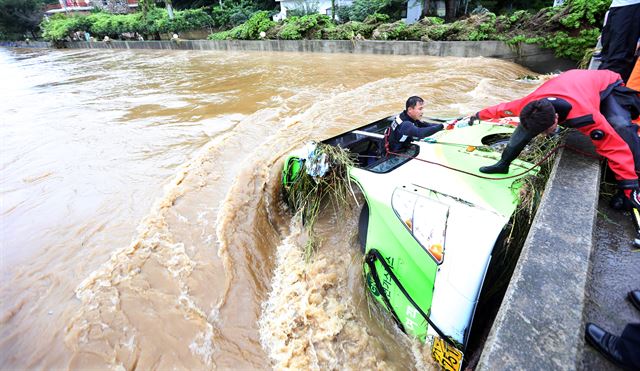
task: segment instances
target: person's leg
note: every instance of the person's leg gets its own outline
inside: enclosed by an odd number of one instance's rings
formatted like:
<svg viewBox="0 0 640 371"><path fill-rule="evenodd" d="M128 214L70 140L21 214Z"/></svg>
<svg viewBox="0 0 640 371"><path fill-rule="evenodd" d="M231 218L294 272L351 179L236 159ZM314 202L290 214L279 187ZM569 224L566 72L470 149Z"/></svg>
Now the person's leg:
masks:
<svg viewBox="0 0 640 371"><path fill-rule="evenodd" d="M627 144L633 154L636 172L640 171L640 137L638 137L638 126L631 122L631 114L624 108L620 105L613 94L611 94L601 102L600 109L601 112L616 132Z"/></svg>
<svg viewBox="0 0 640 371"><path fill-rule="evenodd" d="M627 324L622 332L618 346L621 354L628 364L637 369L640 369L640 323L636 323L634 324Z"/></svg>
<svg viewBox="0 0 640 371"><path fill-rule="evenodd" d="M630 88L635 90L640 91L640 57L636 57L636 61L635 64L628 81L626 85ZM634 124L640 124L640 116L634 120L633 121Z"/></svg>
<svg viewBox="0 0 640 371"><path fill-rule="evenodd" d="M610 8L606 24L603 29L602 36L602 62L598 69L607 69L619 73L625 82L628 80L634 65L636 44L640 35L640 4L636 4L627 6Z"/></svg>
<svg viewBox="0 0 640 371"><path fill-rule="evenodd" d="M633 153L636 171L640 171L640 139L637 134L638 126L631 123L631 116L629 112L620 105L612 94L606 98L601 103L600 110L607 120L617 133L627 144ZM632 205L622 189L620 189L613 196L609 202L609 206L616 210L630 210Z"/></svg>

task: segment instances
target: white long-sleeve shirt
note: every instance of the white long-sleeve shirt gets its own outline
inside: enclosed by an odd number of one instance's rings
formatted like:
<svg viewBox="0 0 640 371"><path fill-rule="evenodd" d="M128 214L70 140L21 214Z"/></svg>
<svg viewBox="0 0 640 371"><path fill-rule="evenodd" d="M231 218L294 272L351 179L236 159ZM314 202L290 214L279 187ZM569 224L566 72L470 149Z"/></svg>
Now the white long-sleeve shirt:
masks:
<svg viewBox="0 0 640 371"><path fill-rule="evenodd" d="M639 4L640 2L640 0L613 0L609 8L626 6L630 5Z"/></svg>

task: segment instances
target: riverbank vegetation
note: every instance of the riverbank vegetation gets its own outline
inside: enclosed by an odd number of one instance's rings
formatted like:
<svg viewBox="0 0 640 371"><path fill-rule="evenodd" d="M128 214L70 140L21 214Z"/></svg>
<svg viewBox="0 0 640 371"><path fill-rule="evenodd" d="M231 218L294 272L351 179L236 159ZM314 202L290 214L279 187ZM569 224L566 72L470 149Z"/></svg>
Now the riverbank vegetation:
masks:
<svg viewBox="0 0 640 371"><path fill-rule="evenodd" d="M461 41L502 40L517 48L523 43L534 43L554 50L557 56L581 61L595 45L604 16L611 0L568 0L560 7L540 7L549 4L552 0L512 1L463 1L466 5L460 17L450 22L445 22L445 17L432 16L434 1L424 0L425 16L416 23L407 24L401 19L403 3L399 0L354 0L351 6L334 6L334 17L318 14L318 10L312 6L289 10L284 20L274 22L273 17L277 12L273 0L259 0L262 2L249 2L245 0L229 0L200 8L176 10L171 18L165 9L153 6L145 11L127 14L113 14L102 12L69 16L59 14L43 21L40 26L44 40L57 41L85 38L85 32L99 41L106 36L112 39L158 39L192 30L205 30L211 40L241 39L246 40L271 39L295 40L308 39L343 40L392 40ZM174 6L208 5L206 0L174 1ZM513 3L527 9L517 9ZM470 4L477 6L469 12Z"/></svg>
<svg viewBox="0 0 640 371"><path fill-rule="evenodd" d="M408 25L401 20L393 20L388 14L374 13L361 20L352 20L342 23L336 22L326 15L316 14L289 17L280 22L272 22L266 12L257 12L246 22L229 30L211 34L208 38L213 40L234 39L283 39L288 40L311 39L344 40L409 40L432 41L468 41L501 40L517 47L521 43L537 44L554 50L557 56L581 61L596 44L603 17L609 5L608 0L569 0L564 6L544 8L536 12L520 10L507 14L500 15L484 10L449 23L438 17L424 17L418 22Z"/></svg>
<svg viewBox="0 0 640 371"><path fill-rule="evenodd" d="M105 36L115 39L128 38L159 39L162 33L176 33L210 27L214 24L212 17L202 9L192 9L173 12L173 18L169 18L166 9L155 8L149 11L124 14L112 14L104 12L96 12L88 15L66 16L62 14L57 14L42 24L42 35L45 40L56 41L61 41L77 32L86 32L101 39Z"/></svg>

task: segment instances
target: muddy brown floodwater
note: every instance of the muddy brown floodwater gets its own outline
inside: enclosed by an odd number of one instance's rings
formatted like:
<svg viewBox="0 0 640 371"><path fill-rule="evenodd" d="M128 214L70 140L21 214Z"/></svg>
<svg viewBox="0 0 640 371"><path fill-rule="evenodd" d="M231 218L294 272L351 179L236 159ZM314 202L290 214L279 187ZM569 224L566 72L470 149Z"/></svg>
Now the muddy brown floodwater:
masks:
<svg viewBox="0 0 640 371"><path fill-rule="evenodd" d="M471 113L485 106L524 95L538 85L516 79L531 72L514 64L497 60L399 56L173 51L24 50L0 48L1 165L1 256L0 369L134 369L389 369L429 368L427 351L369 312L361 277L361 257L356 241L358 206L340 216L326 215L317 225L323 240L310 263L303 261L303 234L281 202L278 178L284 154L308 140L321 140L402 110L407 96L420 95L426 99L426 116L450 117Z"/></svg>

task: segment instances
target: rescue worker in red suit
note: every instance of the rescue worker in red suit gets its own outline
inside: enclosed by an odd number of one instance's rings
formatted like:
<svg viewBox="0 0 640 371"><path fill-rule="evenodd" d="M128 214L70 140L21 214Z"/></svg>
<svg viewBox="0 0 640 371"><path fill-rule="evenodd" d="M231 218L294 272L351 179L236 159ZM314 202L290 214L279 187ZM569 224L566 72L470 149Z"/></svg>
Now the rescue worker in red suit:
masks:
<svg viewBox="0 0 640 371"><path fill-rule="evenodd" d="M520 116L520 124L514 132L500 159L496 164L479 168L482 173L508 173L510 164L520 153L527 143L537 135L544 132L551 133L556 129L558 124L564 127L573 128L590 137L598 153L608 160L608 164L615 176L621 191L612 201L612 207L623 208L631 200L631 205L640 208L640 186L638 182L638 173L640 169L640 139L637 131L639 127L631 123L632 118L638 117L640 110L640 98L637 92L624 86L619 74L606 70L570 70L546 82L526 97L507 103L503 103L483 109L471 117L471 124L477 119L485 119Z"/></svg>

